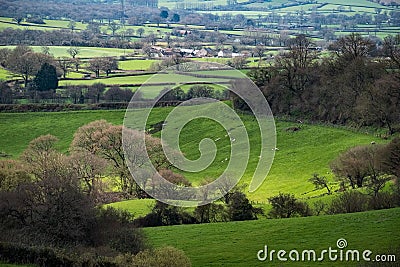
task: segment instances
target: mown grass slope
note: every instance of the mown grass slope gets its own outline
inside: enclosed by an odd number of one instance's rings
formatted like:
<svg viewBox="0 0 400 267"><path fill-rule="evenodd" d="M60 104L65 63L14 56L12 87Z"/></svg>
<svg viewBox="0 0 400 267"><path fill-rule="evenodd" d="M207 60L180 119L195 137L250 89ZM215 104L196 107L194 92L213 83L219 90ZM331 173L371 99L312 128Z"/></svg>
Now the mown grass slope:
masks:
<svg viewBox="0 0 400 267"><path fill-rule="evenodd" d="M358 262L330 261L326 255L324 262L281 262L276 259L272 261L259 262L257 258L257 252L268 245L269 250L278 250L283 249L288 252L293 249L300 251L314 249L319 257L321 251L330 247L337 250L336 241L341 238L346 239L348 245L343 251L356 249L362 251L368 249L373 252L371 259L378 254L396 254L398 261L400 256L400 232L398 228L398 222L400 218L400 208L395 209L374 211L360 213L283 219L220 223L148 228L144 229L152 244L157 247L170 245L184 250L191 260L194 267L199 266L304 266L360 266Z"/></svg>

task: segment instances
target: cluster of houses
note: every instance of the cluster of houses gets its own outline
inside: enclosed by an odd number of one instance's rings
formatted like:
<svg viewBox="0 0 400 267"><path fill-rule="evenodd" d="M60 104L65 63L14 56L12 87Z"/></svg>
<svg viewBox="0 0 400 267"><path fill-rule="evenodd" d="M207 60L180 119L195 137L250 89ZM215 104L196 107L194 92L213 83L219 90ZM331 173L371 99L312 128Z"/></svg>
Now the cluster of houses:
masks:
<svg viewBox="0 0 400 267"><path fill-rule="evenodd" d="M171 57L177 54L188 58L193 57L197 57L201 58L208 57L231 58L245 56L247 57L251 55L249 51L245 51L241 53L235 53L231 51L226 49L216 50L206 47L199 49L172 48L166 48L158 46L152 46L151 57L156 58L164 58Z"/></svg>

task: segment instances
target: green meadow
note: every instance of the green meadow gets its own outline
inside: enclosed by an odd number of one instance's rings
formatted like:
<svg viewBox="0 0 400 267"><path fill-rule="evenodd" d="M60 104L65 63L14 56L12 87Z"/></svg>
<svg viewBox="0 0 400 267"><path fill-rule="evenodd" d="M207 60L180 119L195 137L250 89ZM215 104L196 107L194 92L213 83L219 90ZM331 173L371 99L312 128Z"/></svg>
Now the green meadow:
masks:
<svg viewBox="0 0 400 267"><path fill-rule="evenodd" d="M9 71L5 69L0 67L0 80L5 80L13 77L14 75Z"/></svg>
<svg viewBox="0 0 400 267"><path fill-rule="evenodd" d="M281 249L287 251L286 258L292 249L299 251L301 260L301 254L303 250L314 250L319 258L322 250L334 249L338 249L338 256L340 252L336 244L338 239L343 238L347 241L347 247L342 250L345 254L347 250L359 250L361 254L365 250L372 250L371 260L378 254L396 254L398 260L400 249L400 232L398 228L398 221L400 217L400 208L383 210L358 213L327 216L318 216L286 219L264 220L193 225L185 225L162 227L144 228L153 246L160 247L169 245L184 250L191 260L193 267L202 266L299 266L363 266L364 261L358 262L344 261L340 261L340 257L335 261L329 261L328 254L325 254L324 261L318 262L301 261L294 262L289 259L285 262L277 261L276 252ZM263 250L265 245L269 246L267 251L275 250L273 261L258 261L257 256L258 250Z"/></svg>
<svg viewBox="0 0 400 267"><path fill-rule="evenodd" d="M312 186L307 180L316 172L327 176L333 183L333 178L329 171L329 163L341 152L350 147L362 144L368 144L373 140L377 142L383 142L372 135L356 132L342 128L319 125L300 124L276 120L277 146L278 150L275 154L275 158L268 176L260 188L253 193L249 194L250 199L261 204L267 203L267 198L280 192L293 192L296 196L305 199L323 194L324 190L314 191ZM0 113L0 151L10 155L14 158L18 157L27 146L29 141L41 135L52 134L59 138L58 149L63 152L67 152L70 143L77 128L94 120L104 119L114 124L122 124L125 110L114 110L112 111L88 111L44 113ZM221 138L216 143L219 149L215 161L204 171L198 174L192 173L184 173L186 177L195 184L200 183L203 178L217 178L228 162L223 160L229 157L230 149L230 142L225 136L226 132L223 128L213 121L197 119L191 122L184 127L180 135L181 150L189 157L195 158L199 156L198 144L203 139L207 137L214 140ZM248 132L251 148L249 161L242 182L248 184L258 163L258 157L260 141L257 123L248 115L242 115L241 118ZM148 121L148 125L163 121L172 108L154 108L151 113ZM286 130L291 126L301 127L300 131L294 132Z"/></svg>
<svg viewBox="0 0 400 267"><path fill-rule="evenodd" d="M133 200L129 200L108 204L104 206L108 207L109 206L114 208L121 209L127 211L132 214L135 218L142 216L144 216L151 212L151 210L155 203L155 199L131 199Z"/></svg>
<svg viewBox="0 0 400 267"><path fill-rule="evenodd" d="M135 59L137 60L133 60L119 61L119 69L124 70L148 70L151 66L154 63L158 61L159 60L141 60Z"/></svg>
<svg viewBox="0 0 400 267"><path fill-rule="evenodd" d="M184 251L191 261L193 267L220 266L314 266L364 266L365 262L362 258L362 254L366 249L371 251L370 259L374 261L376 255L395 255L397 262L399 256L400 233L398 229L398 221L400 217L400 208L345 214L282 219L218 223L144 228L145 232L151 245L155 247L173 246ZM264 250L267 245L269 254L274 249L273 259L269 258L265 261L259 261L256 256L260 250ZM302 253L306 250L315 250L317 262L302 260ZM347 251L359 251L360 262L351 261L351 255L346 262ZM332 255L337 255L337 261L330 261L327 253L321 258L321 252L330 248L335 251ZM277 259L278 250L285 250L288 262L282 262ZM299 254L299 261L293 261L288 258L288 253L295 249ZM338 239L345 239L347 243L346 247L338 250L337 243ZM4 264L0 263L0 267L29 266L25 265ZM397 266L396 263L387 266ZM343 257L340 261L341 250ZM265 256L261 252L259 256ZM324 259L318 262L318 258Z"/></svg>
<svg viewBox="0 0 400 267"><path fill-rule="evenodd" d="M71 22L68 20L42 20L46 23L44 24L35 24L26 22L22 22L19 26L12 18L4 17L0 17L0 30L8 28L19 29L40 30L48 30L65 29L69 29L68 24ZM81 30L86 28L86 25L80 22L76 22L75 25L75 30Z"/></svg>
<svg viewBox="0 0 400 267"><path fill-rule="evenodd" d="M103 57L120 56L128 54L133 52L133 50L125 49L114 48L92 47L76 47L79 49L79 53L76 57L82 58L86 58ZM67 51L70 47L66 46L49 46L49 52L55 57L71 57ZM42 52L42 46L30 46L36 52ZM3 46L0 48L7 48L12 49L16 46Z"/></svg>

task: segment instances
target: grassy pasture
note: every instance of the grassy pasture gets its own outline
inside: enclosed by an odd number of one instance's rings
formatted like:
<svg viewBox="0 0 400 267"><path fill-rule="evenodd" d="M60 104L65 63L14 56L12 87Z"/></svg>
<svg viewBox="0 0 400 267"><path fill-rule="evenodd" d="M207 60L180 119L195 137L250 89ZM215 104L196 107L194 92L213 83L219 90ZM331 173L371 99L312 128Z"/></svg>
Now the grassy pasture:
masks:
<svg viewBox="0 0 400 267"><path fill-rule="evenodd" d="M158 61L156 60L127 60L125 61L119 61L119 68L123 70L148 70L153 63Z"/></svg>
<svg viewBox="0 0 400 267"><path fill-rule="evenodd" d="M132 199L134 200L129 200L108 204L104 206L108 206L128 211L129 212L134 215L134 218L137 218L141 216L144 216L151 212L151 210L155 203L155 200L151 199Z"/></svg>
<svg viewBox="0 0 400 267"><path fill-rule="evenodd" d="M296 6L288 7L281 7L282 4L286 4L288 2L285 0L272 0L266 3L253 3L245 5L245 7L262 8L268 9L270 6L275 7L273 10L257 11L199 11L205 13L211 13L219 15L230 14L234 16L238 14L242 14L247 17L256 19L259 15L263 16L267 16L273 12L278 13L282 15L288 12L293 12L304 11L308 13L312 11L313 7L319 6L315 4L305 4ZM375 8L379 8L383 10L394 10L393 8L380 5L380 4L365 0L356 0L350 2L346 0L324 0L323 3L329 4L317 9L317 12L327 13L336 12L339 6L343 6L345 11L349 11L351 7L351 12L341 12L344 14L351 16L355 15L357 13L375 13Z"/></svg>
<svg viewBox="0 0 400 267"><path fill-rule="evenodd" d="M108 77L110 78L103 77L99 79L81 80L63 80L59 82L59 86L84 85L92 85L95 83L102 83L106 85L113 85L136 84L141 84L145 83L149 85L141 88L142 93L145 98L153 98L158 95L161 90L166 86L164 85L158 85L158 83L175 83L176 85L183 84L190 82L192 83L206 81L212 83L227 82L229 79L221 78L198 78L186 75L177 74L173 73L166 74L160 73L162 74L151 75L149 74L133 76L115 77ZM218 71L214 72L218 74Z"/></svg>
<svg viewBox="0 0 400 267"><path fill-rule="evenodd" d="M315 196L325 191L313 191L313 187L307 180L315 172L325 175L332 180L329 170L329 162L335 158L339 153L350 147L361 144L368 144L373 140L380 142L371 135L353 132L345 129L303 124L299 125L278 120L276 124L277 128L277 146L280 150L276 152L273 165L267 178L260 188L248 196L253 200L264 204L267 198L280 192L292 192L299 197L304 198ZM42 113L0 113L0 151L10 154L15 158L27 147L29 141L41 135L52 134L59 138L58 148L63 152L67 152L70 143L77 128L89 122L100 119L105 119L115 124L122 124L125 110L115 110L113 111L93 111ZM199 175L186 173L187 178L196 184L206 177L216 178L226 163L221 163L230 149L230 142L223 137L226 133L222 127L210 121L195 120L184 128L180 135L181 148L190 158L199 155L198 147L199 141L206 137L214 139L221 138L216 144L220 151L212 165ZM250 158L247 169L242 181L248 183L258 162L257 149L260 141L258 136L257 125L250 116L246 115L241 117L247 129L251 147ZM173 108L154 108L147 123L153 124L163 120ZM289 132L285 129L292 126L300 126L302 130L295 132Z"/></svg>
<svg viewBox="0 0 400 267"><path fill-rule="evenodd" d="M176 7L176 3L181 3L177 1L165 0L160 0L158 4L159 7L167 7L171 9L175 9ZM203 3L211 3L215 5L226 5L226 0L211 0ZM192 0L186 0L183 2L188 3L198 3L198 1Z"/></svg>
<svg viewBox="0 0 400 267"><path fill-rule="evenodd" d="M107 85L118 84L139 84L143 83L153 75L138 75L136 76L112 77L108 78L105 77L97 79L83 80L63 80L59 82L59 86L66 85L91 85L95 83L103 83Z"/></svg>
<svg viewBox="0 0 400 267"><path fill-rule="evenodd" d="M70 21L68 20L44 20L45 24L35 24L26 22L22 22L19 26L12 18L4 17L0 17L0 30L2 29L9 28L20 29L41 30L48 30L65 29L69 29L68 25ZM75 29L76 30L81 30L86 28L86 25L80 22L76 22Z"/></svg>
<svg viewBox="0 0 400 267"><path fill-rule="evenodd" d="M321 250L332 248L337 249L336 243L339 238L347 239L348 246L343 250L344 254L348 250L359 250L361 254L366 248L373 252L371 259L378 254L396 254L398 260L399 256L400 233L398 229L398 221L400 217L400 208L395 209L329 216L320 216L273 220L263 220L239 222L220 223L147 228L145 230L152 244L157 247L170 245L184 250L191 260L194 267L199 266L332 266L359 266L360 262L330 261L326 253L323 262L281 262L277 260L275 252L273 261L261 262L257 260L257 252L268 245L269 251L283 249L288 252L294 248L300 252L304 250L315 250L319 258Z"/></svg>
<svg viewBox="0 0 400 267"><path fill-rule="evenodd" d="M76 57L83 58L90 58L106 56L110 57L111 56L119 56L133 52L131 51L133 50L123 49L113 48L91 47L78 47L79 51L79 53ZM50 53L55 57L72 57L68 54L67 50L71 47L65 46L49 46L50 50ZM42 47L40 46L29 46L36 52L42 52ZM6 48L13 49L16 47L14 46L1 46L1 48Z"/></svg>
<svg viewBox="0 0 400 267"><path fill-rule="evenodd" d="M5 80L11 78L15 77L14 76L11 72L5 69L0 67L0 80Z"/></svg>

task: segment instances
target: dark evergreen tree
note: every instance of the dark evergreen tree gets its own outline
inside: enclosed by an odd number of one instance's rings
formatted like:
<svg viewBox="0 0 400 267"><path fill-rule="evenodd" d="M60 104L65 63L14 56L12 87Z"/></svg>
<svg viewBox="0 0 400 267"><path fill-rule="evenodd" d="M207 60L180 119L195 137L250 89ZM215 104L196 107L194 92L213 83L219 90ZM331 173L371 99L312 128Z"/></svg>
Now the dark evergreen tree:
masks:
<svg viewBox="0 0 400 267"><path fill-rule="evenodd" d="M56 68L48 63L44 63L41 67L41 68L36 75L33 81L33 85L35 90L41 91L45 91L54 90L58 87L58 80L56 70Z"/></svg>
<svg viewBox="0 0 400 267"><path fill-rule="evenodd" d="M13 101L13 93L10 87L5 83L0 83L0 104L11 104Z"/></svg>
<svg viewBox="0 0 400 267"><path fill-rule="evenodd" d="M162 10L160 13L160 17L164 19L166 19L169 15L168 11L166 10Z"/></svg>

